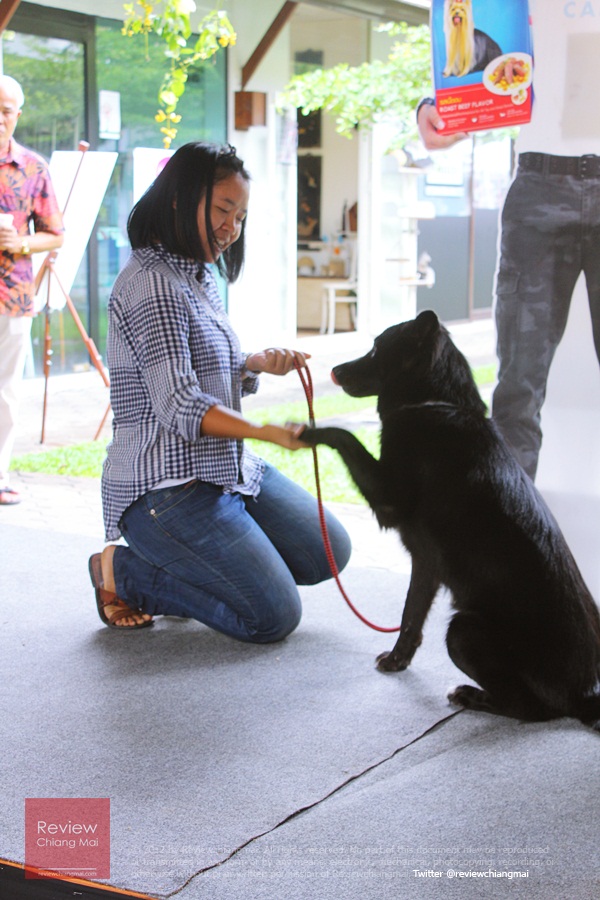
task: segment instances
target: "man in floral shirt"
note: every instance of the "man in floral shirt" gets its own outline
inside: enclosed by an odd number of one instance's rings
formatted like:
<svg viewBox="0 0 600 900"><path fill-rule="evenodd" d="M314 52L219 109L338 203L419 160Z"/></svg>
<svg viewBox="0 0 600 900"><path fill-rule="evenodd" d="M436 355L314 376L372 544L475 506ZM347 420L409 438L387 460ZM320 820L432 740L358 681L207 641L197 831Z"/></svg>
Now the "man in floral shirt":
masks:
<svg viewBox="0 0 600 900"><path fill-rule="evenodd" d="M31 254L40 252L45 253L60 247L63 242L62 216L55 197L46 163L41 157L14 141L13 135L24 99L20 84L9 76L0 75L0 505L13 505L20 501L20 495L8 485L8 471L14 439L20 391L34 311L34 289Z"/></svg>

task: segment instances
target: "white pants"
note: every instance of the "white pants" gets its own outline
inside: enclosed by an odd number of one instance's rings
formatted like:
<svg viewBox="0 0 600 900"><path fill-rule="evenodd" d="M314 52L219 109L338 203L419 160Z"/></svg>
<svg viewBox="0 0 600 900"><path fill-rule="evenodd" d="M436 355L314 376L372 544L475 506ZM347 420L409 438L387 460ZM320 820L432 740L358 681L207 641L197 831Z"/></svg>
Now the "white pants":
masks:
<svg viewBox="0 0 600 900"><path fill-rule="evenodd" d="M8 485L8 471L14 442L25 361L29 345L32 317L15 317L0 315L0 488Z"/></svg>

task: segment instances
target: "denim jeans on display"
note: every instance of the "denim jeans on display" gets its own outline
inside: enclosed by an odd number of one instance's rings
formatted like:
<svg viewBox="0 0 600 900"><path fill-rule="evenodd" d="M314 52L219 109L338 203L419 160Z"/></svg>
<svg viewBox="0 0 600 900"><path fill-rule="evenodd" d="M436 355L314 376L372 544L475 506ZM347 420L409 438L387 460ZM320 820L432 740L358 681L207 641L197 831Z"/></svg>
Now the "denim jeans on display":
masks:
<svg viewBox="0 0 600 900"><path fill-rule="evenodd" d="M297 585L316 584L331 577L320 531L317 503L311 495L272 467L267 465L260 493L257 498L225 493L219 487L199 481L147 493L126 510L119 525L129 547L117 546L113 559L117 595L129 604L151 614L194 618L223 633L242 641L263 643L281 640L296 628L301 618L301 604ZM351 552L349 535L333 515L327 513L326 520L333 552L340 572L347 563Z"/></svg>
<svg viewBox="0 0 600 900"><path fill-rule="evenodd" d="M540 423L550 365L565 329L574 287L581 272L585 274L596 354L600 361L600 175L570 175L524 170L521 164L505 201L502 217L500 256L496 288L496 320L498 337L499 379L493 398L493 417L521 464L531 477L535 476L542 437ZM546 157L546 161L555 161L557 157Z"/></svg>

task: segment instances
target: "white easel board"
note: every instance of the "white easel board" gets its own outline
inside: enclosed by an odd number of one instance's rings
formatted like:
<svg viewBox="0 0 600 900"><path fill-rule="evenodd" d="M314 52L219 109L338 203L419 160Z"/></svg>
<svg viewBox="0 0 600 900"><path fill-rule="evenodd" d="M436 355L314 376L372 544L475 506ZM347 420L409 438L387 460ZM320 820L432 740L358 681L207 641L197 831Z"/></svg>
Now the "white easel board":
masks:
<svg viewBox="0 0 600 900"><path fill-rule="evenodd" d="M50 174L60 209L64 211L63 215L65 231L63 247L57 252L54 270L65 291L70 292L88 243L118 157L117 152L101 152L89 151L56 151L52 154L49 165ZM49 303L51 309L62 309L66 302L63 293L55 279L50 279L50 290ZM38 311L44 307L48 299L48 279L44 276L36 298L36 307ZM33 256L33 269L35 278L47 254L39 253Z"/></svg>
<svg viewBox="0 0 600 900"><path fill-rule="evenodd" d="M162 149L137 147L133 151L133 204L137 202L152 183L175 151Z"/></svg>

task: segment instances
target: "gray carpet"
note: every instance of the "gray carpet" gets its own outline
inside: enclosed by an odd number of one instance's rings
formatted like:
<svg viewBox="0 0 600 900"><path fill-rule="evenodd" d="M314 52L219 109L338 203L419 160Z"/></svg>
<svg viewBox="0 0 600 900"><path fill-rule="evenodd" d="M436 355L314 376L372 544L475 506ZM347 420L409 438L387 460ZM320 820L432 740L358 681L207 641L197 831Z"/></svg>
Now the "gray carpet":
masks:
<svg viewBox="0 0 600 900"><path fill-rule="evenodd" d="M600 863L598 855L598 738L567 719L547 725L523 725L463 711L425 737L326 801L241 851L225 865L197 877L179 896L184 900L229 900L237 895L248 900L340 898L347 900L379 900L383 897L406 898L539 898L543 900L596 900L600 894Z"/></svg>
<svg viewBox="0 0 600 900"><path fill-rule="evenodd" d="M3 803L0 812L0 857L23 862L24 797L109 797L111 801L111 884L161 897L268 898L462 896L528 896L590 900L600 894L597 854L598 738L570 720L536 727L451 710L444 697L449 686L463 679L448 660L443 639L449 608L440 596L427 623L425 639L408 673L384 676L373 669L376 653L392 646L395 637L371 632L349 612L333 583L302 590L305 612L300 628L283 644L261 647L238 644L193 622L162 618L154 628L124 635L101 627L87 575L87 557L99 547L96 538L3 527L0 536L11 563L0 570L2 710L1 721ZM349 567L342 580L358 606L383 625L398 622L408 576L376 567ZM448 848L484 847L492 865L521 863L515 854L500 853L504 847L548 847L531 862L528 882L474 882L417 877L412 869L481 863L483 855Z"/></svg>

